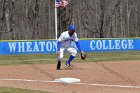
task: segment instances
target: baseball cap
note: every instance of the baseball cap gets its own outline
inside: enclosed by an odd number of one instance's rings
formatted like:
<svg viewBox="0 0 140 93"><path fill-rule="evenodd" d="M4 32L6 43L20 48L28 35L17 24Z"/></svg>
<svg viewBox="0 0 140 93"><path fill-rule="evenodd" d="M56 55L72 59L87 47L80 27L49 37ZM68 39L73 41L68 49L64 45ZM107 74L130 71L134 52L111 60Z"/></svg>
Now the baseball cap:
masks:
<svg viewBox="0 0 140 93"><path fill-rule="evenodd" d="M74 26L76 25L70 24L68 28L70 30L75 30L76 27Z"/></svg>

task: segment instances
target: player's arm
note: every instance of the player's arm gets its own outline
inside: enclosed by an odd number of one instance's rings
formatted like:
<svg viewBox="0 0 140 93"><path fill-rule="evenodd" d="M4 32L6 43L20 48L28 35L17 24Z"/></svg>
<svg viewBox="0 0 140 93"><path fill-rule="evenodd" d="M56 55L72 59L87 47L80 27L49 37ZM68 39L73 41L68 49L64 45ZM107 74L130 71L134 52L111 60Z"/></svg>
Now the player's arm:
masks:
<svg viewBox="0 0 140 93"><path fill-rule="evenodd" d="M82 52L79 42L76 42L76 45L79 50L81 54L81 59L84 59L82 60L86 59L87 55L86 52L85 54L83 50Z"/></svg>
<svg viewBox="0 0 140 93"><path fill-rule="evenodd" d="M76 42L76 45L79 51L81 52L82 51L80 46L79 42Z"/></svg>
<svg viewBox="0 0 140 93"><path fill-rule="evenodd" d="M79 50L81 54L81 59L85 60L87 56L87 54L83 51L81 49L79 42L76 42L76 45Z"/></svg>
<svg viewBox="0 0 140 93"><path fill-rule="evenodd" d="M81 52L82 51L80 46L78 38L76 32L75 35L75 39L74 40L79 51Z"/></svg>
<svg viewBox="0 0 140 93"><path fill-rule="evenodd" d="M57 50L56 54L59 55L60 53L60 42L57 42Z"/></svg>
<svg viewBox="0 0 140 93"><path fill-rule="evenodd" d="M75 39L76 45L79 50L81 54L81 59L84 59L82 60L86 59L87 55L86 52L85 54L83 50L82 52L80 45L78 41L77 34L75 34L76 38Z"/></svg>
<svg viewBox="0 0 140 93"><path fill-rule="evenodd" d="M60 42L57 42L57 51L60 51Z"/></svg>
<svg viewBox="0 0 140 93"><path fill-rule="evenodd" d="M56 54L59 55L60 53L60 43L63 39L63 32L58 39L57 42L57 49Z"/></svg>

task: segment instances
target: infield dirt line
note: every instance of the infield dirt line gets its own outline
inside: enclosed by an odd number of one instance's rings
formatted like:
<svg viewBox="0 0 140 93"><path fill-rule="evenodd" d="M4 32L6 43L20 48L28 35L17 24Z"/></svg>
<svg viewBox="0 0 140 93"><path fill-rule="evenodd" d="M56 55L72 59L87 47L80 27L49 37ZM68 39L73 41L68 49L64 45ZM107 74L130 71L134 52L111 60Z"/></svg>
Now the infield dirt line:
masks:
<svg viewBox="0 0 140 93"><path fill-rule="evenodd" d="M91 86L105 87L112 87L125 88L139 89L140 89L140 86L132 86L122 85L118 85L104 84L97 84L83 83L66 83L68 84L82 85ZM65 82L52 81L40 80L36 80L22 79L12 79L4 78L2 79L1 77L0 81L16 81L29 82L33 82L46 83L65 83Z"/></svg>

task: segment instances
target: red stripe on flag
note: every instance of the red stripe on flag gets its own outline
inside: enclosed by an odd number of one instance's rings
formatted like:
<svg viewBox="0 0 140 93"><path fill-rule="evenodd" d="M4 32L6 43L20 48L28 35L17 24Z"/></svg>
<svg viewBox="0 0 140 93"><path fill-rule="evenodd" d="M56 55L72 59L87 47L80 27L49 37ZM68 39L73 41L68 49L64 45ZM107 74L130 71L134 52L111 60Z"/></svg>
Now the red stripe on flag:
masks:
<svg viewBox="0 0 140 93"><path fill-rule="evenodd" d="M68 4L68 0L56 0L56 7L66 7Z"/></svg>

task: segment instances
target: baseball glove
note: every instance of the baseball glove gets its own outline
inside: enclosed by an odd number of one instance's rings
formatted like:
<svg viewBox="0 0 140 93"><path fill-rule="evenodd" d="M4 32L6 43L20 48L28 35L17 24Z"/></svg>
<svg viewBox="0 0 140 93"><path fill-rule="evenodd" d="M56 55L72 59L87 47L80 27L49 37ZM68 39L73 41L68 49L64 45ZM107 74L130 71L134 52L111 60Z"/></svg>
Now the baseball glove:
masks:
<svg viewBox="0 0 140 93"><path fill-rule="evenodd" d="M87 58L87 54L82 51L81 52L81 59L85 60Z"/></svg>

